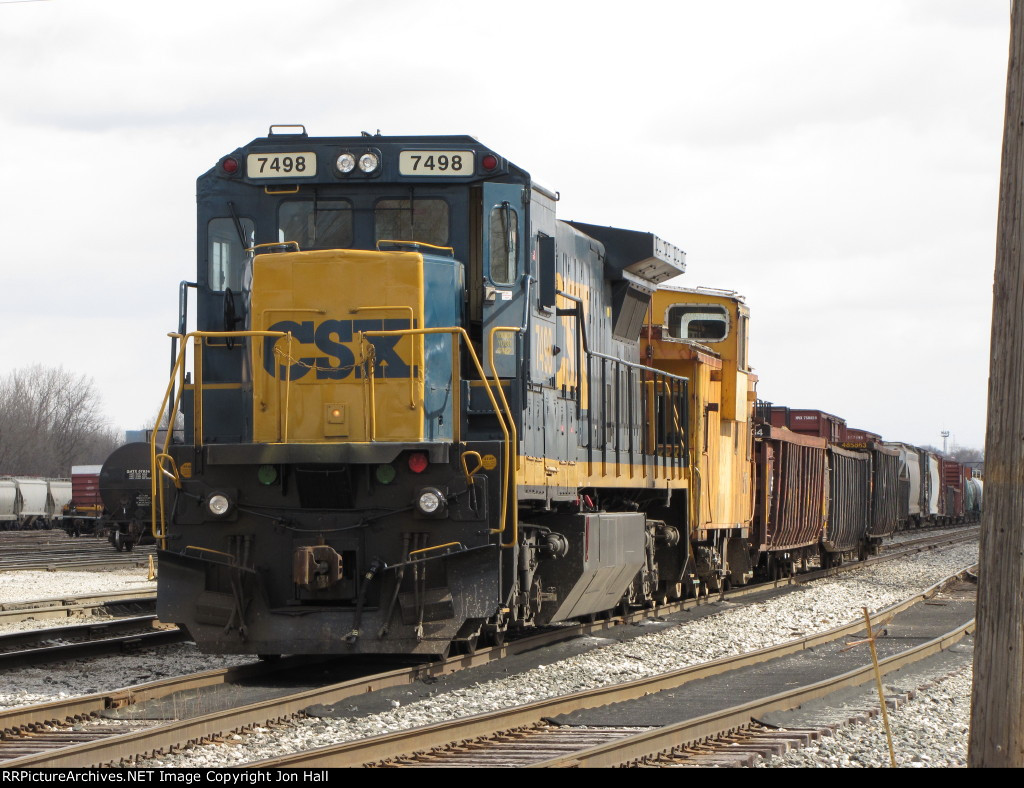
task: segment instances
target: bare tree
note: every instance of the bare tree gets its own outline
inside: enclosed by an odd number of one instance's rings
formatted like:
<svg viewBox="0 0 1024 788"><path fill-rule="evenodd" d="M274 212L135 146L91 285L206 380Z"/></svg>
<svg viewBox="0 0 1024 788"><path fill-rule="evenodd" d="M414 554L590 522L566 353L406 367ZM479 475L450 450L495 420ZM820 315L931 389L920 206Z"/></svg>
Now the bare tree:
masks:
<svg viewBox="0 0 1024 788"><path fill-rule="evenodd" d="M984 462L984 452L978 449L966 447L958 447L950 453L955 461L966 464L972 464L976 465Z"/></svg>
<svg viewBox="0 0 1024 788"><path fill-rule="evenodd" d="M101 400L92 379L63 369L37 365L13 371L0 380L0 474L18 474L48 476L68 476L72 464L100 464L121 441L117 430L108 423L101 410Z"/></svg>

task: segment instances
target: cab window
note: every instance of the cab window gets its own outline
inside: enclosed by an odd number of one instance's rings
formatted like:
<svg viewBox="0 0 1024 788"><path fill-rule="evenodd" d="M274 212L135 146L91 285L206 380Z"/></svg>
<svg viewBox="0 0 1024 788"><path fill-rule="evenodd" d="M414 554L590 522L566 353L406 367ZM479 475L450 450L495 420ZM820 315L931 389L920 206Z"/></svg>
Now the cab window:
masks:
<svg viewBox="0 0 1024 788"><path fill-rule="evenodd" d="M493 208L490 215L489 232L490 279L496 284L510 284L515 281L517 273L518 220L516 211L506 202Z"/></svg>
<svg viewBox="0 0 1024 788"><path fill-rule="evenodd" d="M724 307L710 305L677 305L670 308L668 314L668 327L669 335L674 338L702 342L716 342L725 339L728 334L728 314Z"/></svg>
<svg viewBox="0 0 1024 788"><path fill-rule="evenodd" d="M388 240L412 241L444 246L449 245L449 205L442 199L385 199L377 202L374 209L375 241Z"/></svg>
<svg viewBox="0 0 1024 788"><path fill-rule="evenodd" d="M242 274L247 256L246 250L254 245L254 223L248 219L240 219L237 226L234 218L218 218L210 221L208 225L208 284L212 291L223 291L229 288L236 292L241 290ZM239 225L243 236L239 237Z"/></svg>
<svg viewBox="0 0 1024 788"><path fill-rule="evenodd" d="M351 248L353 241L352 204L344 199L335 201L288 201L281 204L278 213L278 233L279 241L298 242L300 249L328 249Z"/></svg>

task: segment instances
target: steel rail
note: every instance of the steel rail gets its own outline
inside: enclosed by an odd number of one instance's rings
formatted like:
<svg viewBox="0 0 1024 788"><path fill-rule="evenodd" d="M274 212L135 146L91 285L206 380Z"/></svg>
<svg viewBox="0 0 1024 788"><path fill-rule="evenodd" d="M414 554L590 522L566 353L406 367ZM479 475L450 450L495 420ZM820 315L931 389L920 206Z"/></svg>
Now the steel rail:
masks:
<svg viewBox="0 0 1024 788"><path fill-rule="evenodd" d="M0 625L32 619L63 619L88 615L99 609L125 607L154 609L156 597L155 593L141 593L137 591L123 591L111 593L75 596L59 599L12 602L0 604Z"/></svg>
<svg viewBox="0 0 1024 788"><path fill-rule="evenodd" d="M752 718L775 711L788 710L842 689L860 686L871 681L874 675L874 665L869 664L829 679L673 725L662 727L567 756L533 764L528 768L560 768L573 767L602 768L631 764L718 736L726 734L751 723ZM883 676L954 646L966 634L974 632L975 623L973 619L936 638L900 653L879 661L879 670Z"/></svg>
<svg viewBox="0 0 1024 788"><path fill-rule="evenodd" d="M618 685L593 689L502 710L403 731L258 761L245 765L256 768L354 767L392 759L397 755L432 749L538 723L543 719L641 697L716 675L817 646L860 631L864 628L863 620L858 620L819 634L800 638L745 654L735 655ZM928 600L948 585L961 579L972 570L968 567L903 601L875 614L874 620L880 623L918 603Z"/></svg>
<svg viewBox="0 0 1024 788"><path fill-rule="evenodd" d="M154 614L53 628L47 628L9 633L0 637L0 667L7 668L83 658L107 653L134 651L142 648L188 641L189 635L173 625L160 625ZM36 646L29 648L14 648L26 643L35 643L42 640L64 639L83 638L73 642Z"/></svg>

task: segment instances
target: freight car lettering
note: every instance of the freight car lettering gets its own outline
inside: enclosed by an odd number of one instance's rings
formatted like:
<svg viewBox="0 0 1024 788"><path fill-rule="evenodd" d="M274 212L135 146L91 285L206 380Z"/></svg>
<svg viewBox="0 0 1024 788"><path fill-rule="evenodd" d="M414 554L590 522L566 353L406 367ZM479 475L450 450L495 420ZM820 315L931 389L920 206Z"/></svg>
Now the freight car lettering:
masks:
<svg viewBox="0 0 1024 788"><path fill-rule="evenodd" d="M267 330L289 332L300 345L314 345L324 356L299 356L290 366L283 364L277 366L276 378L295 380L301 379L314 369L316 380L342 380L354 374L355 378L362 378L362 367L357 363L354 349L347 345L354 343L359 332L384 330L385 331L409 329L409 321L400 319L379 320L337 320L329 319L316 324L312 321L301 322L286 320L275 323ZM402 337L367 337L374 348L376 378L409 378L410 365L399 355L396 347ZM265 337L263 352L263 366L268 375L275 376L275 348L279 348L286 360L286 342L274 337Z"/></svg>

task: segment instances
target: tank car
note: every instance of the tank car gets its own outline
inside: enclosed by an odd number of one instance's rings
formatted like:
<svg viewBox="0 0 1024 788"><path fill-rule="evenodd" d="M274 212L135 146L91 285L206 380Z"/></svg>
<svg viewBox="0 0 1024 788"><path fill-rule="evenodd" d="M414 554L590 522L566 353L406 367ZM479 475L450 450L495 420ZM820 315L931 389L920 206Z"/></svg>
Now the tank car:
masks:
<svg viewBox="0 0 1024 788"><path fill-rule="evenodd" d="M120 447L113 452L99 469L96 486L101 500L102 513L96 527L108 540L118 552L130 552L138 544L148 544L153 542L151 531L151 490L150 445L142 442L133 442Z"/></svg>
<svg viewBox="0 0 1024 788"><path fill-rule="evenodd" d="M688 512L711 501L708 479L694 504L689 456L693 419L687 378L639 360L639 338L656 286L684 271L684 253L650 233L558 220L556 195L535 183L529 173L471 137L309 137L303 128L278 128L228 154L198 180L198 266L194 283L183 283L171 384L161 412L184 413L186 442L151 442L153 529L159 544L158 612L161 620L183 624L205 651L246 653L400 653L435 657L520 628L681 596L707 575L722 577L724 534L741 530L737 522L711 523L696 559L687 536ZM196 330L186 333L185 290L195 287ZM734 404L746 407L746 390L732 391ZM742 428L717 442L744 440Z"/></svg>

